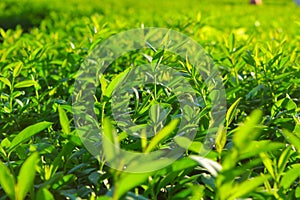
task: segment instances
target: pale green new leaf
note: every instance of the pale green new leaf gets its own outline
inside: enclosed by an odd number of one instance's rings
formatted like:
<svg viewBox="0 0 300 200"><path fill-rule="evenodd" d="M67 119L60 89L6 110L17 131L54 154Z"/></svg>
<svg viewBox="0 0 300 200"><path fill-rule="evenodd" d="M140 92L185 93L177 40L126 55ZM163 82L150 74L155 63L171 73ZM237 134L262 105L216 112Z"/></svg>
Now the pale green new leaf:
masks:
<svg viewBox="0 0 300 200"><path fill-rule="evenodd" d="M226 143L226 137L227 139L226 132L226 128L225 130L224 126L220 126L218 131L217 134L215 144L216 142L216 149L218 153L221 153Z"/></svg>
<svg viewBox="0 0 300 200"><path fill-rule="evenodd" d="M242 98L239 98L231 105L226 114L226 127L228 127L231 123L235 116L237 111L237 107L241 99Z"/></svg>
<svg viewBox="0 0 300 200"><path fill-rule="evenodd" d="M18 200L22 200L25 199L26 195L32 188L35 176L35 169L39 158L38 153L34 153L24 162L20 170L18 177L18 181L16 189L16 195Z"/></svg>
<svg viewBox="0 0 300 200"><path fill-rule="evenodd" d="M292 133L287 130L284 129L282 132L283 134L289 142L293 145L294 145L297 150L298 153L300 153L300 138L296 135Z"/></svg>
<svg viewBox="0 0 300 200"><path fill-rule="evenodd" d="M11 143L10 147L8 151L9 152L10 152L16 147L20 144L28 140L34 135L47 128L52 125L52 124L53 123L44 121L45 122L40 122L36 124L30 126L21 131L13 140Z"/></svg>
<svg viewBox="0 0 300 200"><path fill-rule="evenodd" d="M19 82L14 85L15 88L23 88L30 87L36 84L37 82L33 80L27 80Z"/></svg>
<svg viewBox="0 0 300 200"><path fill-rule="evenodd" d="M70 123L66 113L63 108L60 107L62 106L58 106L59 116L60 124L64 133L66 134L70 134Z"/></svg>
<svg viewBox="0 0 300 200"><path fill-rule="evenodd" d="M111 96L113 92L120 83L121 85L121 83L124 79L128 73L130 69L129 67L128 69L127 69L121 73L116 76L109 84L106 89L104 93L104 96L110 97Z"/></svg>
<svg viewBox="0 0 300 200"><path fill-rule="evenodd" d="M169 135L176 129L177 125L178 124L180 120L176 118L177 119L172 120L169 124L162 128L152 139L147 147L145 151L145 153L147 153L153 150L156 146L157 145L164 139Z"/></svg>
<svg viewBox="0 0 300 200"><path fill-rule="evenodd" d="M292 168L286 172L281 180L280 184L284 189L288 189L293 183L300 175L300 164L295 164L291 166Z"/></svg>
<svg viewBox="0 0 300 200"><path fill-rule="evenodd" d="M275 179L275 175L272 163L272 161L269 157L267 153L262 152L262 153L259 154L261 158L264 165L274 179Z"/></svg>
<svg viewBox="0 0 300 200"><path fill-rule="evenodd" d="M284 170L287 164L291 154L290 151L291 153L291 146L290 146L286 148L281 154L278 161L278 173L281 174Z"/></svg>
<svg viewBox="0 0 300 200"><path fill-rule="evenodd" d="M0 81L2 82L10 88L11 88L11 83L8 79L4 77L0 77Z"/></svg>
<svg viewBox="0 0 300 200"><path fill-rule="evenodd" d="M146 173L123 173L119 179L117 181L115 185L115 189L113 195L113 199L119 199L127 192L133 188L140 185L146 181L150 175L151 175L155 172L150 172Z"/></svg>
<svg viewBox="0 0 300 200"><path fill-rule="evenodd" d="M20 73L22 69L23 65L23 63L22 62L18 62L14 68L13 73L13 77L17 77Z"/></svg>
<svg viewBox="0 0 300 200"><path fill-rule="evenodd" d="M238 128L238 131L234 134L233 139L234 144L238 149L242 149L246 147L249 143L257 137L257 131L258 133L257 126L260 121L262 115L262 111L258 110L254 110L244 124Z"/></svg>
<svg viewBox="0 0 300 200"><path fill-rule="evenodd" d="M36 199L41 200L54 200L54 197L53 196L48 189L44 188L40 188L37 193Z"/></svg>
<svg viewBox="0 0 300 200"><path fill-rule="evenodd" d="M117 139L118 138L116 132L116 131L111 123L110 119L107 117L104 118L102 136L103 148L104 154L106 159L109 161L114 159L119 149L119 143Z"/></svg>
<svg viewBox="0 0 300 200"><path fill-rule="evenodd" d="M15 186L15 181L13 176L10 172L6 165L4 164L0 161L0 184L3 189L7 195L10 199L15 199L15 190L14 192Z"/></svg>
<svg viewBox="0 0 300 200"><path fill-rule="evenodd" d="M271 177L268 174L267 176L263 175L263 176L254 177L254 178L247 180L241 183L234 186L231 191L231 196L227 199L233 200L244 196L255 190L255 189L261 185Z"/></svg>

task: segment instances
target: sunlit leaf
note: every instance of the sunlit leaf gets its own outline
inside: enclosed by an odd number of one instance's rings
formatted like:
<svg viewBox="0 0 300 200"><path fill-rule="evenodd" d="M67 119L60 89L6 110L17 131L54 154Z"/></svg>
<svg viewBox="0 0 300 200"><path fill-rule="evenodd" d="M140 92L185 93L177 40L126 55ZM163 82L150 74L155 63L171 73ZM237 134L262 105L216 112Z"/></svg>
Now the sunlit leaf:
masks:
<svg viewBox="0 0 300 200"><path fill-rule="evenodd" d="M15 199L15 181L13 176L10 172L6 165L4 165L0 160L0 183L3 189L7 195L11 199Z"/></svg>
<svg viewBox="0 0 300 200"><path fill-rule="evenodd" d="M25 198L27 193L32 189L33 184L35 177L35 171L36 165L38 161L39 157L38 158L38 153L34 153L24 162L21 168L18 176L18 180L16 192L17 199L21 199L20 200Z"/></svg>
<svg viewBox="0 0 300 200"><path fill-rule="evenodd" d="M54 200L54 197L53 196L48 189L44 188L40 188L37 193L37 194L36 198L42 200Z"/></svg>
<svg viewBox="0 0 300 200"><path fill-rule="evenodd" d="M283 188L288 189L299 176L300 178L300 164L293 164L289 170L284 174L283 178L282 178L280 183Z"/></svg>
<svg viewBox="0 0 300 200"><path fill-rule="evenodd" d="M152 138L145 151L145 153L147 153L151 151L164 139L169 135L177 128L177 124L178 124L180 120L177 118L173 120L170 123L164 127Z"/></svg>
<svg viewBox="0 0 300 200"><path fill-rule="evenodd" d="M29 126L20 132L12 141L10 147L8 151L10 152L20 144L28 140L33 136L38 133L52 125L52 123L50 122L39 122L39 123Z"/></svg>
<svg viewBox="0 0 300 200"><path fill-rule="evenodd" d="M70 123L67 115L63 108L60 107L62 106L58 106L59 117L60 123L61 126L64 133L66 134L70 134Z"/></svg>
<svg viewBox="0 0 300 200"><path fill-rule="evenodd" d="M14 85L15 88L24 88L34 86L37 82L33 80L27 80L19 82Z"/></svg>

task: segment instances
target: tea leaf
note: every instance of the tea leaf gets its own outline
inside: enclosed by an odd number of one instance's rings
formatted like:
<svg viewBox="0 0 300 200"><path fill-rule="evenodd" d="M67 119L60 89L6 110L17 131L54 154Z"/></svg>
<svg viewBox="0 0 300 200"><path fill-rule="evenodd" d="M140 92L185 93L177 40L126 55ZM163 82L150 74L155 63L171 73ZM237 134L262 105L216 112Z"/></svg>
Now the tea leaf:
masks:
<svg viewBox="0 0 300 200"><path fill-rule="evenodd" d="M52 123L48 122L44 121L46 122L40 122L36 124L29 126L20 132L12 141L9 149L8 152L10 152L19 145L24 142L28 140L33 136L38 133L52 125Z"/></svg>
<svg viewBox="0 0 300 200"><path fill-rule="evenodd" d="M164 139L174 131L177 127L177 124L181 121L177 118L173 120L169 123L169 124L162 128L152 139L148 145L145 151L145 153L148 153L153 150L156 146L157 145Z"/></svg>
<svg viewBox="0 0 300 200"><path fill-rule="evenodd" d="M267 180L271 177L270 176L262 175L264 176L260 176L252 178L239 184L235 185L233 189L231 190L231 194L232 194L229 199L235 199L241 197L242 197L247 194L251 192L257 188L257 187L261 185Z"/></svg>
<svg viewBox="0 0 300 200"><path fill-rule="evenodd" d="M293 164L289 170L284 174L283 178L282 178L280 183L283 188L288 189L293 183L300 175L300 164Z"/></svg>
<svg viewBox="0 0 300 200"><path fill-rule="evenodd" d="M36 199L45 200L54 200L54 197L53 196L48 189L44 188L40 188L37 193Z"/></svg>
<svg viewBox="0 0 300 200"><path fill-rule="evenodd" d="M300 138L296 136L296 135L292 133L287 130L283 129L282 132L286 139L293 145L294 145L298 152L299 154L300 152Z"/></svg>
<svg viewBox="0 0 300 200"><path fill-rule="evenodd" d="M25 199L26 195L32 188L35 176L35 170L39 156L38 158L38 153L34 153L24 162L20 170L18 177L18 182L16 188L16 195L17 199L21 199L19 200Z"/></svg>
<svg viewBox="0 0 300 200"><path fill-rule="evenodd" d="M216 143L216 149L218 153L221 153L226 143L226 138L227 138L226 134L227 132L225 128L223 127L225 126L220 126L218 130L215 143Z"/></svg>
<svg viewBox="0 0 300 200"><path fill-rule="evenodd" d="M236 115L237 111L237 107L241 99L242 98L238 98L230 107L227 111L226 116L226 127L228 127L231 123Z"/></svg>
<svg viewBox="0 0 300 200"><path fill-rule="evenodd" d="M60 107L62 106L58 106L59 116L60 124L64 133L66 134L70 134L70 123L66 113L63 108Z"/></svg>
<svg viewBox="0 0 300 200"><path fill-rule="evenodd" d="M37 82L33 80L27 80L19 82L14 85L15 88L25 88L29 87L34 86Z"/></svg>
<svg viewBox="0 0 300 200"><path fill-rule="evenodd" d="M259 110L254 110L244 124L240 127L239 127L237 132L234 134L233 139L234 144L238 149L242 149L246 147L249 143L251 141L257 137L257 133L258 131L256 126L260 121L261 115L262 117L262 112Z"/></svg>
<svg viewBox="0 0 300 200"><path fill-rule="evenodd" d="M15 199L15 181L13 176L10 172L6 165L4 165L0 160L0 183L3 189L6 193L10 199Z"/></svg>

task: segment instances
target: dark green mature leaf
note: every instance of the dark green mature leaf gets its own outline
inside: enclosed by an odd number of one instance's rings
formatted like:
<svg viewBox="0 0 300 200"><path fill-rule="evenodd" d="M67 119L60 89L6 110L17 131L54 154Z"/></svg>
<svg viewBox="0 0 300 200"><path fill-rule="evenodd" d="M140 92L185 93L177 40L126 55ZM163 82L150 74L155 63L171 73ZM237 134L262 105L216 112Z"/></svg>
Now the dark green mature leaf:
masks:
<svg viewBox="0 0 300 200"><path fill-rule="evenodd" d="M72 142L68 142L68 143L64 145L62 150L61 151L56 157L52 163L50 167L49 172L46 177L47 180L51 178L56 172L59 168L60 167L64 165L65 159L69 158L72 153L72 152L74 148L74 144Z"/></svg>

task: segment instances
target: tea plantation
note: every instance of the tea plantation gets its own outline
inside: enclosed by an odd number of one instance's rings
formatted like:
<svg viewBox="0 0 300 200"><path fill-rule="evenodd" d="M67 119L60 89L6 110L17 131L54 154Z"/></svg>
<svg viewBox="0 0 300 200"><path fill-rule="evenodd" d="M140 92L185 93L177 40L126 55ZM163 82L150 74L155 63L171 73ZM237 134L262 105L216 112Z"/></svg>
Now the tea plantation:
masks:
<svg viewBox="0 0 300 200"><path fill-rule="evenodd" d="M1 0L0 5L0 199L35 199L39 200L64 199L116 200L121 199L149 199L153 200L168 199L212 199L223 200L246 199L300 199L300 7L292 0L264 0L262 5L250 5L248 0L145 0L141 1L127 0L70 0L66 1L52 0ZM145 44L143 48L122 52L112 59L114 53L138 44L140 39L134 33L145 33ZM201 47L201 51L189 51L176 55L171 51L184 47L186 40ZM93 71L93 62L99 67L109 63L105 71ZM193 60L205 60L201 73ZM167 65L171 70L162 70L162 77L156 70ZM174 33L186 39L181 41L170 37ZM116 122L123 116L131 122ZM154 83L141 84L143 80L154 80ZM189 88L183 87L175 88L179 84L188 84ZM122 93L121 87L127 87L129 92ZM145 71L138 71L140 66L146 66ZM134 29L132 37L124 37ZM105 58L97 60L97 56L105 54ZM190 130L194 130L192 137L188 137ZM160 77L166 84L158 83ZM155 43L153 38L159 39L160 43ZM110 49L100 48L104 44ZM188 123L183 127L179 126L184 122ZM191 93L196 95L187 97Z"/></svg>

